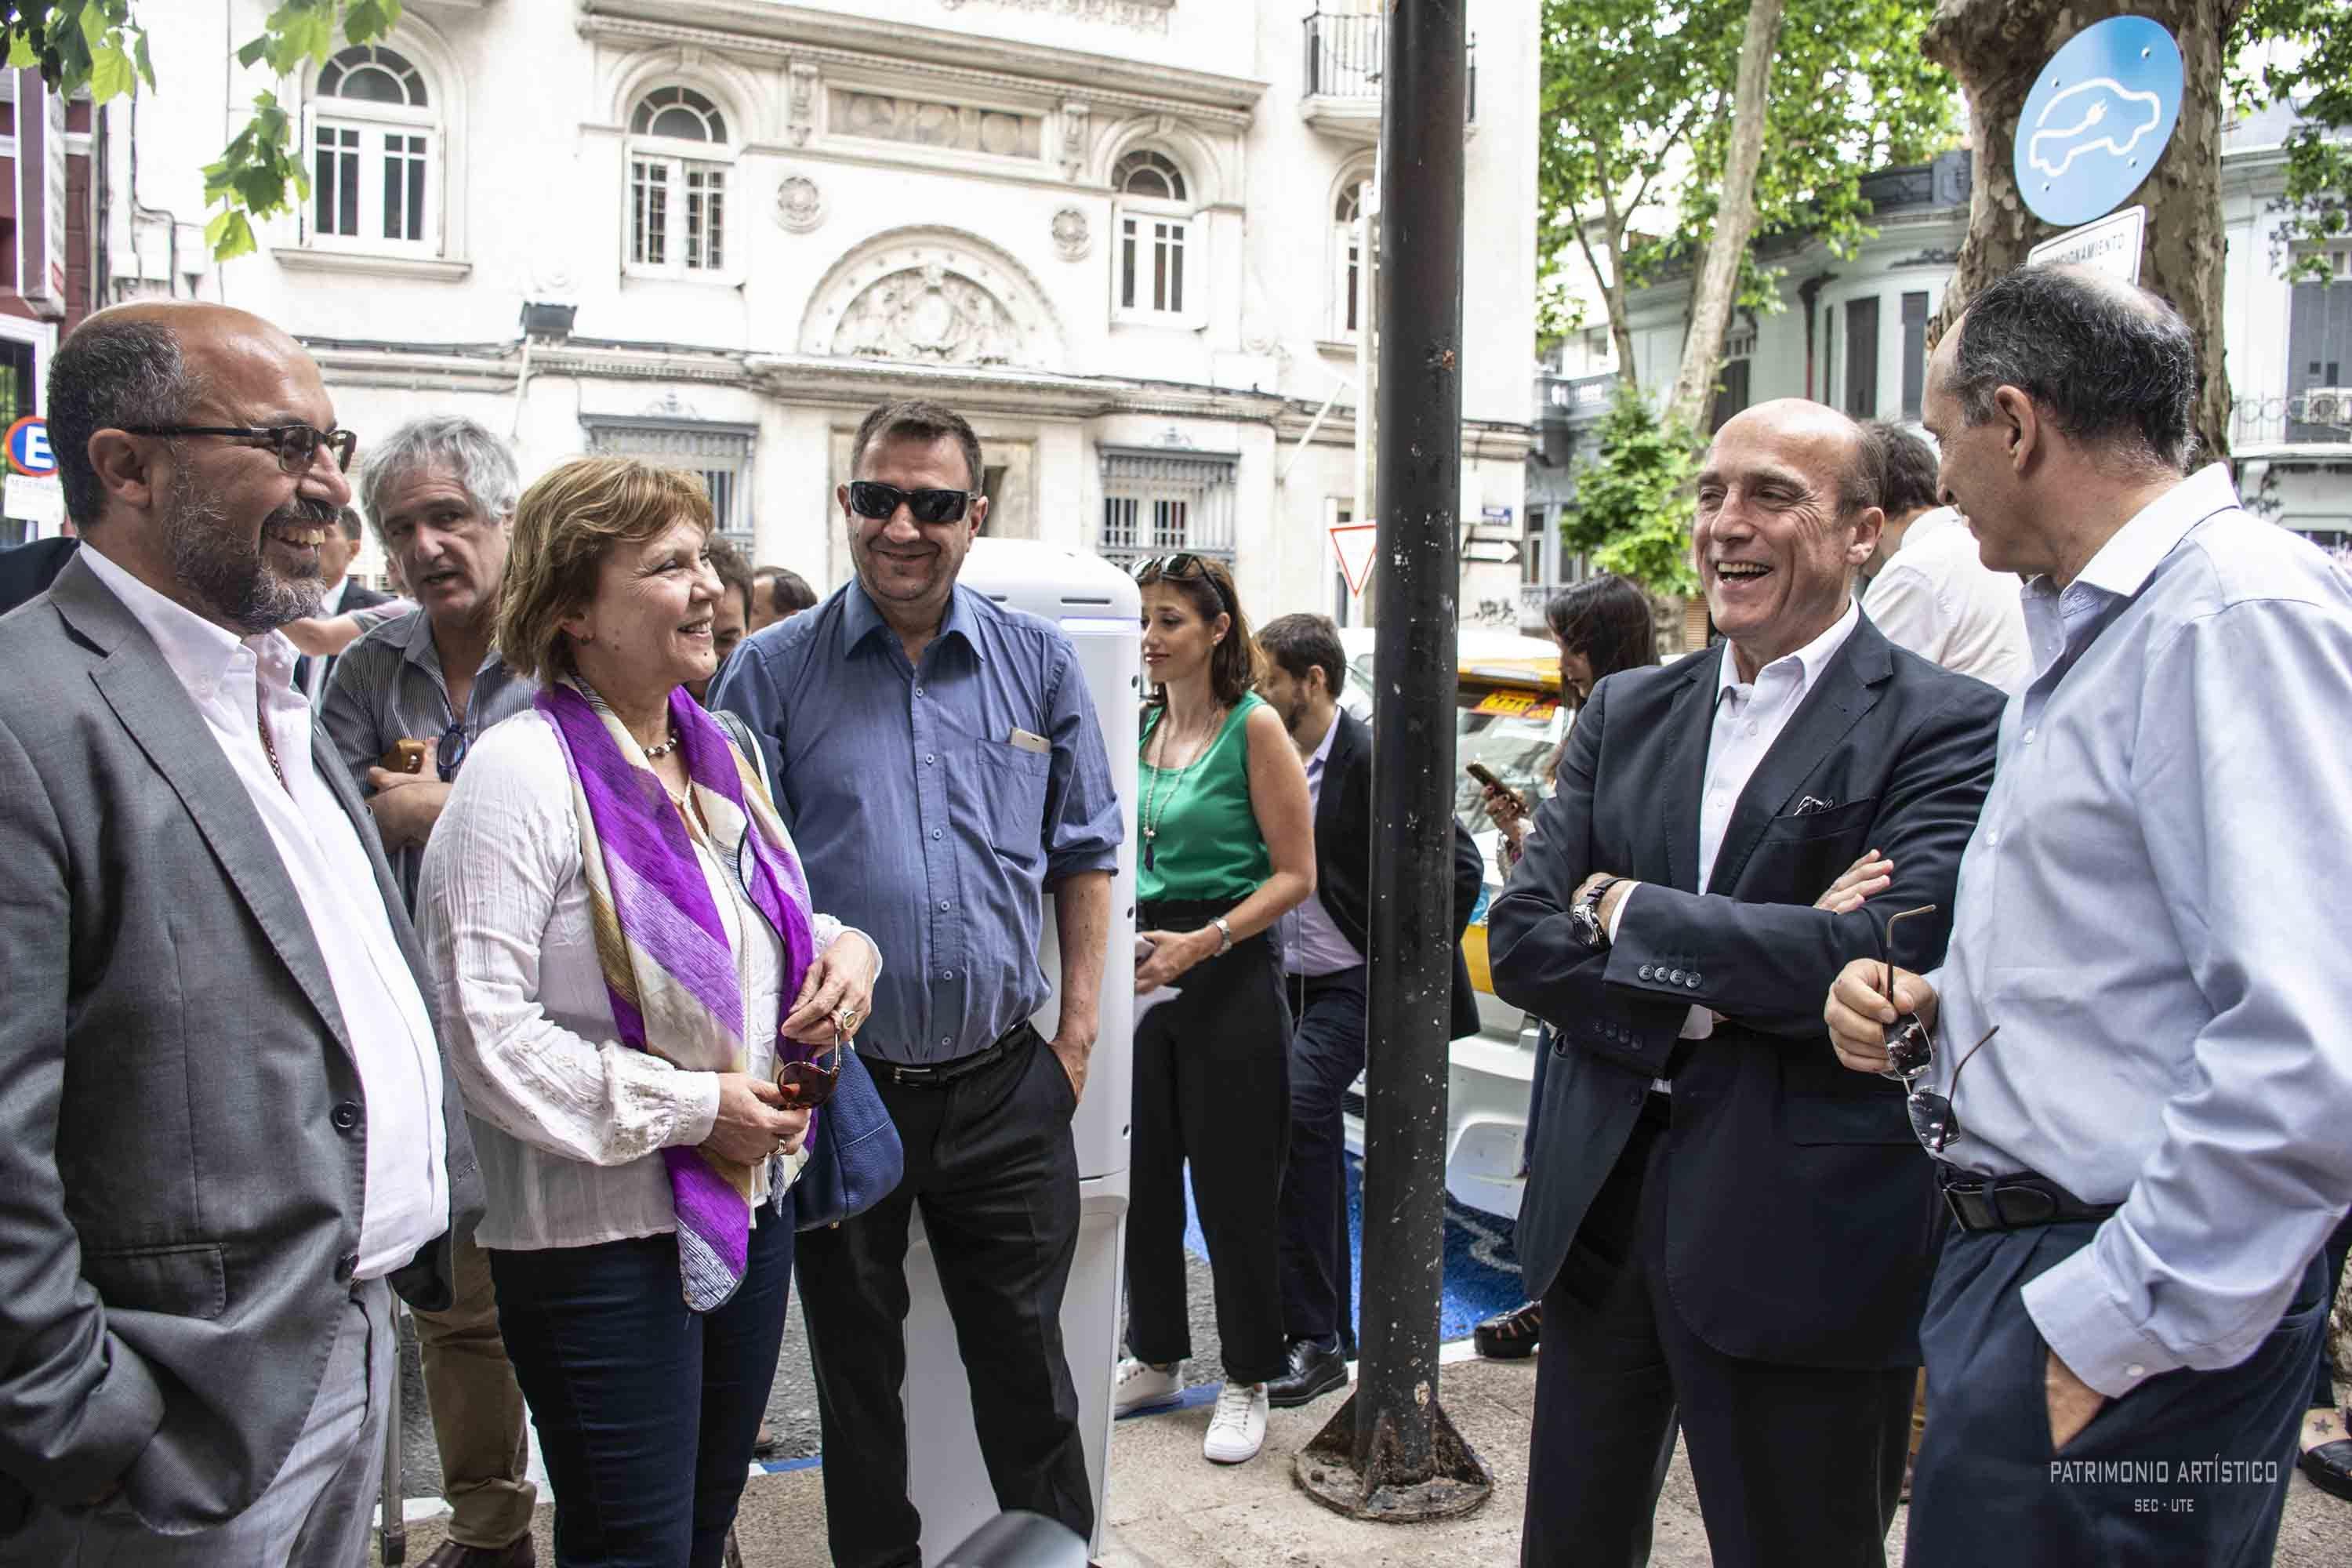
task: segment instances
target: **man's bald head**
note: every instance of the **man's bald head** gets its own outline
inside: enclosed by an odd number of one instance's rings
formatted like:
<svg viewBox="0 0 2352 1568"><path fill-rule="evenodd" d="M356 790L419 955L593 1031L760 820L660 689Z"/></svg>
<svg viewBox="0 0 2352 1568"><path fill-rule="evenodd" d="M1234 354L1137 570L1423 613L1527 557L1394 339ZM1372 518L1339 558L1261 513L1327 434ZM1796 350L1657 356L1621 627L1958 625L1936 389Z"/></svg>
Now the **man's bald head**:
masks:
<svg viewBox="0 0 2352 1568"><path fill-rule="evenodd" d="M1833 489L1839 518L1850 519L1877 503L1883 478L1878 452L1860 423L1829 405L1804 398L1772 399L1748 407L1728 420L1714 438L1718 443L1736 427L1764 435L1777 446L1812 453Z"/></svg>

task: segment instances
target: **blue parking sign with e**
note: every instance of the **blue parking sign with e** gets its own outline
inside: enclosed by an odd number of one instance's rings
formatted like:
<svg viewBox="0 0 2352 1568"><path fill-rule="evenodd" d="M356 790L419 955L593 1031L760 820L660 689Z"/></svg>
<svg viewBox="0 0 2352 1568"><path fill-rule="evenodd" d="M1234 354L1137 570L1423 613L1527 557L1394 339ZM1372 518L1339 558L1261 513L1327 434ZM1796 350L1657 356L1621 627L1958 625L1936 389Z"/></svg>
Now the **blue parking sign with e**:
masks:
<svg viewBox="0 0 2352 1568"><path fill-rule="evenodd" d="M45 421L37 416L27 416L17 421L6 433L7 455L11 468L16 473L37 477L55 474L57 468Z"/></svg>
<svg viewBox="0 0 2352 1568"><path fill-rule="evenodd" d="M2147 176L2175 132L2181 101L2184 65L2176 40L2162 25L2143 16L2118 16L2095 24L2066 42L2046 64L2026 100L2016 129L2013 170L2020 192L2031 212L2053 225L2069 228L2102 216L2125 202Z"/></svg>

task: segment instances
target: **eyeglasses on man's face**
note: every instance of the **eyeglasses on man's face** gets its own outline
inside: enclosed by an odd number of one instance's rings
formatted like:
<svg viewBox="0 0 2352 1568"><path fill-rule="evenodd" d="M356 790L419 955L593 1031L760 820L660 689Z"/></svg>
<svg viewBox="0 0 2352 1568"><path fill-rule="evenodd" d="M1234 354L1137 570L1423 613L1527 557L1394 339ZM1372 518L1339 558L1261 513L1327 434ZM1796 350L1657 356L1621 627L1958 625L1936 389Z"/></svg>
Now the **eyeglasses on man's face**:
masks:
<svg viewBox="0 0 2352 1568"><path fill-rule="evenodd" d="M847 486L851 510L863 517L878 521L891 519L903 503L916 522L922 524L939 524L962 520L974 493L954 489L925 489L909 490L878 481L855 480Z"/></svg>
<svg viewBox="0 0 2352 1568"><path fill-rule="evenodd" d="M348 471L356 451L357 434L344 427L322 430L301 423L270 427L173 426L122 426L126 433L160 437L206 437L235 440L273 450L283 471L297 478L310 471L321 448L328 450L338 470Z"/></svg>

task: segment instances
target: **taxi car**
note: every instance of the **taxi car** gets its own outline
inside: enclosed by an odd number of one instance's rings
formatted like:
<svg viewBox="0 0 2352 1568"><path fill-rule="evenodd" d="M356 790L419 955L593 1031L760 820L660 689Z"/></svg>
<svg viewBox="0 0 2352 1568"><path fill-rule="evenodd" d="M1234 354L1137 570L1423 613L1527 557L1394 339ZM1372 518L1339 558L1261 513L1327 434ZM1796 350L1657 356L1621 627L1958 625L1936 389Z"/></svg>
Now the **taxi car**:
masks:
<svg viewBox="0 0 2352 1568"><path fill-rule="evenodd" d="M1486 911L1502 883L1496 829L1486 809L1483 787L1463 770L1478 762L1532 804L1549 793L1545 773L1569 723L1561 695L1557 649L1549 640L1482 628L1463 628L1457 651L1455 814L1481 850L1487 881L1462 941L1482 1023L1479 1034L1456 1039L1450 1045L1446 1180L1449 1195L1470 1208L1515 1219L1522 1189L1522 1142L1535 1058L1536 1020L1494 996L1486 944ZM1343 707L1371 722L1373 631L1346 627L1340 637L1349 665ZM1362 1141L1360 1083L1348 1097L1348 1147L1360 1154Z"/></svg>

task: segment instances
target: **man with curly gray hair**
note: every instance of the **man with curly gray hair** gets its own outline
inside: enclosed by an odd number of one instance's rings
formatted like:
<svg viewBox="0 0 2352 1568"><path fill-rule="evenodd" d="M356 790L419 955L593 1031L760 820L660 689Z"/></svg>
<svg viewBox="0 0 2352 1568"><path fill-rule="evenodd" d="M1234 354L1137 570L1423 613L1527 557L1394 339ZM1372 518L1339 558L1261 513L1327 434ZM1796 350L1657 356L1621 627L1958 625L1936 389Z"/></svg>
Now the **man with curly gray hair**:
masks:
<svg viewBox="0 0 2352 1568"><path fill-rule="evenodd" d="M362 789L413 910L423 851L470 745L486 730L530 706L537 684L509 671L494 644L511 520L520 486L508 443L471 418L435 415L401 425L368 454L359 479L360 500L416 610L374 629L338 659L320 719L341 759ZM488 1262L468 1229L455 1245L456 1303L445 1313L415 1312L426 1386L452 1517L448 1540L425 1568L512 1568L533 1561L529 1527L536 1493L525 1469L525 1406L501 1341Z"/></svg>

